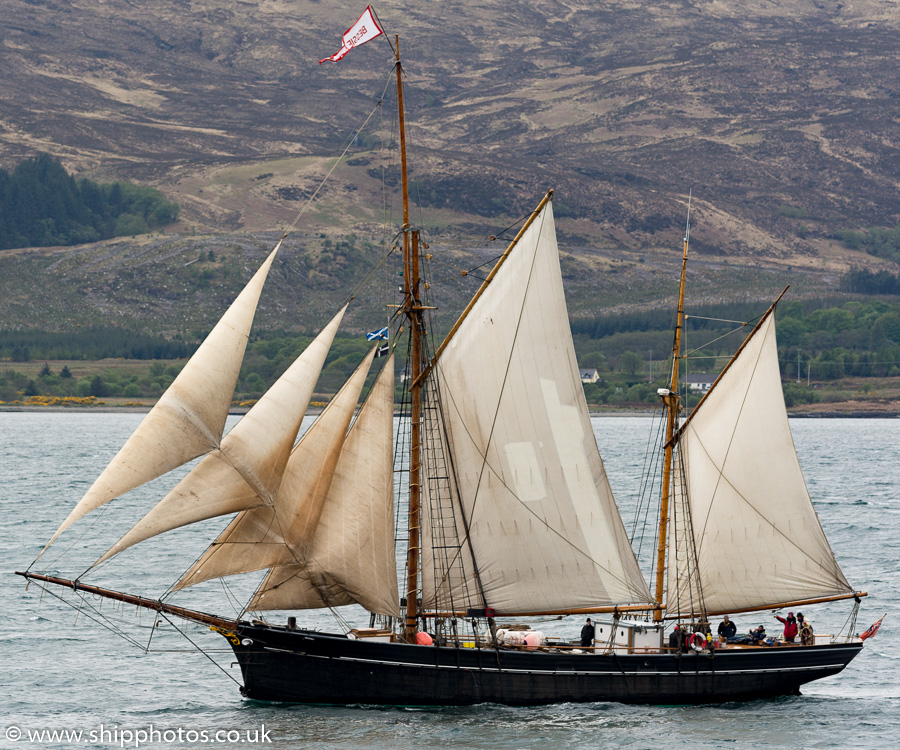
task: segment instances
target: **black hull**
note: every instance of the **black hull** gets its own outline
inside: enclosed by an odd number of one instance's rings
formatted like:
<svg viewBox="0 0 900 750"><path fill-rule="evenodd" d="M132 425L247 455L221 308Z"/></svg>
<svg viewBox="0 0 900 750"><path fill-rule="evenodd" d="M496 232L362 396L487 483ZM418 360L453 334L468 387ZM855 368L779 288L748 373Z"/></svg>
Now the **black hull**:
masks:
<svg viewBox="0 0 900 750"><path fill-rule="evenodd" d="M337 635L242 624L231 641L243 674L245 696L256 700L320 704L467 705L485 702L518 705L608 701L643 704L688 704L732 701L799 693L802 684L840 672L861 650L862 642L786 647L723 649L711 654L629 654L603 655L439 647L353 640Z"/></svg>

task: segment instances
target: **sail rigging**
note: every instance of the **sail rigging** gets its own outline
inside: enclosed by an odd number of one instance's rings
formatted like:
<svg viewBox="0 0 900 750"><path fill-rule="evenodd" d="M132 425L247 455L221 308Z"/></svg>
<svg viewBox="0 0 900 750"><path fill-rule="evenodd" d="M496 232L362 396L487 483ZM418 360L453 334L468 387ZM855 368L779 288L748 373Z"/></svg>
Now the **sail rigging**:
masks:
<svg viewBox="0 0 900 750"><path fill-rule="evenodd" d="M785 409L776 346L774 315L771 311L685 426L678 440L679 461L675 463L676 483L684 488L685 506L689 513L674 517L669 557L667 610L671 615L699 612L730 612L816 598L853 594L853 589L840 570L817 517L799 465ZM694 547L699 586L690 585L690 547Z"/></svg>
<svg viewBox="0 0 900 750"><path fill-rule="evenodd" d="M280 241L191 358L135 431L54 534L47 546L78 519L128 491L159 477L197 457L217 448L220 444L259 298L270 268L281 245Z"/></svg>
<svg viewBox="0 0 900 750"><path fill-rule="evenodd" d="M654 618L657 622L663 620L662 606L665 600L665 580L666 556L669 518L671 513L670 505L672 489L671 482L673 459L673 445L672 440L681 411L681 403L679 397L679 368L681 353L684 318L684 306L690 231L691 192L688 198L688 207L684 238L674 338L672 352L672 364L670 384L669 388L658 391L666 410L666 438L663 450L662 484L658 519L659 523L655 577L655 599L659 607L654 613Z"/></svg>
<svg viewBox="0 0 900 750"><path fill-rule="evenodd" d="M344 442L329 489L303 561L271 568L249 605L248 610L310 609L359 603L371 612L394 617L400 615L394 543L394 516L392 463L394 362L390 355Z"/></svg>
<svg viewBox="0 0 900 750"><path fill-rule="evenodd" d="M207 519L274 503L287 463L324 362L345 312L345 305L304 351L222 440L220 446L206 455L161 501L96 563L101 563L134 544L170 530Z"/></svg>
<svg viewBox="0 0 900 750"><path fill-rule="evenodd" d="M202 556L177 583L173 589L178 590L210 579L265 569L270 567L304 562L307 558L349 426L375 352L374 348L293 449L285 469L283 478L272 504L240 512Z"/></svg>
<svg viewBox="0 0 900 750"><path fill-rule="evenodd" d="M515 247L518 262L502 266L437 360L430 377L435 377L441 394L448 449L457 468L454 481L468 526L468 540L478 568L480 583L468 571L468 584L451 593L454 601L470 607L486 605L506 614L653 601L625 533L596 445L577 368L565 305L552 209L549 201ZM425 588L423 602L432 603L440 594Z"/></svg>

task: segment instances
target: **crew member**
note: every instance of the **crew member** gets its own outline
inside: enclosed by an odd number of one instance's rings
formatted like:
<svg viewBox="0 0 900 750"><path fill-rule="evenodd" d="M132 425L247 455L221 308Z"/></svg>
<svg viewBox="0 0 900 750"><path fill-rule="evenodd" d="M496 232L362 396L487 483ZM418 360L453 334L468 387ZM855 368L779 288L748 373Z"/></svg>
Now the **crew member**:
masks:
<svg viewBox="0 0 900 750"><path fill-rule="evenodd" d="M718 625L718 635L725 638L727 640L735 637L737 629L735 623L731 621L728 615L723 616L723 622Z"/></svg>
<svg viewBox="0 0 900 750"><path fill-rule="evenodd" d="M798 629L800 640L802 645L814 645L814 637L812 625L809 621L805 619L802 613L798 611L797 616Z"/></svg>
<svg viewBox="0 0 900 750"><path fill-rule="evenodd" d="M591 618L587 618L586 623L581 630L580 643L581 647L591 647L593 643L595 631L592 623Z"/></svg>
<svg viewBox="0 0 900 750"><path fill-rule="evenodd" d="M682 632L679 624L675 624L673 631L669 634L669 648L678 651L683 651L683 645Z"/></svg>
<svg viewBox="0 0 900 750"><path fill-rule="evenodd" d="M793 612L789 612L787 618L783 618L775 614L775 618L784 624L784 630L783 637L786 642L794 642L798 632L797 620L796 619Z"/></svg>

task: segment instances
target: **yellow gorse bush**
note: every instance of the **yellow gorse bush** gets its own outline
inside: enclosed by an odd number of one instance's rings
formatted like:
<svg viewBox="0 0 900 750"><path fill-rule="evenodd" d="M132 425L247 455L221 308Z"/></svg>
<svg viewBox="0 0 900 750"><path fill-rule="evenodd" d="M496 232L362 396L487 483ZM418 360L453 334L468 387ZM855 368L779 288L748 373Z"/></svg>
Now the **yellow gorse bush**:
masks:
<svg viewBox="0 0 900 750"><path fill-rule="evenodd" d="M0 404L15 405L40 406L93 406L104 405L104 401L100 401L94 396L79 397L73 396L60 397L43 395L37 395L28 397L23 400L18 400L6 402L0 400Z"/></svg>

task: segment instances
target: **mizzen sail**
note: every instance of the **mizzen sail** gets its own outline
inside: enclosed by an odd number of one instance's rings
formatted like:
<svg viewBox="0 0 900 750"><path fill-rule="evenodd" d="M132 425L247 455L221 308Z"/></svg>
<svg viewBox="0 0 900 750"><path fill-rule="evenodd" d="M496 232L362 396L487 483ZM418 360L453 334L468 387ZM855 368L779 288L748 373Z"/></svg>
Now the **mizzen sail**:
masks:
<svg viewBox="0 0 900 750"><path fill-rule="evenodd" d="M82 516L130 490L156 478L185 463L216 448L220 443L261 291L274 258L281 246L279 242L163 395L51 538L48 546L67 528Z"/></svg>
<svg viewBox="0 0 900 750"><path fill-rule="evenodd" d="M671 520L670 551L668 569L667 612L672 615L699 612L721 613L853 592L836 561L816 515L798 462L785 408L777 356L774 314L769 314L681 432L676 469L674 516Z"/></svg>
<svg viewBox="0 0 900 750"><path fill-rule="evenodd" d="M653 599L641 574L614 501L594 437L579 375L567 315L552 210L549 202L512 249L517 261L502 265L443 350L431 377L437 378L456 485L466 519L468 538L458 540L463 557L470 543L481 581L470 572L463 586L446 579L456 604L492 607L503 613L561 610L591 606L649 602ZM427 604L441 598L425 575L423 599ZM425 559L422 569L440 569L440 561Z"/></svg>

